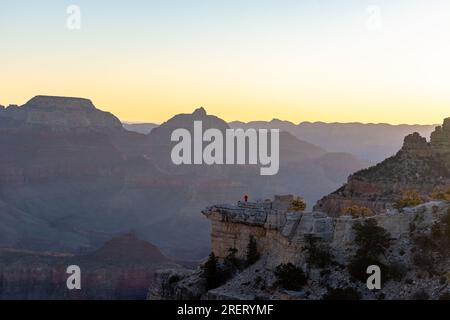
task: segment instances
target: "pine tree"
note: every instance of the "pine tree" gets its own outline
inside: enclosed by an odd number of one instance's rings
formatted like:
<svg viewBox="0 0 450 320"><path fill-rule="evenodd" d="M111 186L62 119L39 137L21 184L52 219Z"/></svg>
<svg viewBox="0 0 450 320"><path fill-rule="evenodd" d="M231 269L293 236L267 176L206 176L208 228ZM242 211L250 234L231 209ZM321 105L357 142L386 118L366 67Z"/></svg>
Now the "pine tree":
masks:
<svg viewBox="0 0 450 320"><path fill-rule="evenodd" d="M211 253L207 261L203 266L203 275L206 281L206 289L209 290L216 288L220 285L220 272L218 266L218 261L214 253Z"/></svg>
<svg viewBox="0 0 450 320"><path fill-rule="evenodd" d="M246 258L248 266L249 265L251 265L255 263L259 260L260 256L260 255L257 248L257 244L255 238L252 236L250 236L249 242L247 248L247 253Z"/></svg>

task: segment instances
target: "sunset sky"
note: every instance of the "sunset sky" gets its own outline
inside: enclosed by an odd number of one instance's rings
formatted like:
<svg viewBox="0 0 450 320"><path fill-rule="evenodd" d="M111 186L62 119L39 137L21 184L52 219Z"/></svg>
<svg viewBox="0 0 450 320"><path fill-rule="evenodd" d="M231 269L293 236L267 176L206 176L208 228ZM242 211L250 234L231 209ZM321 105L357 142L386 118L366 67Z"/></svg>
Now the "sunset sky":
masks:
<svg viewBox="0 0 450 320"><path fill-rule="evenodd" d="M112 112L122 120L140 122L163 122L175 114L191 112L198 106L204 106L208 112L227 120L268 120L275 118L294 121L420 123L425 124L440 123L444 117L450 117L450 0L335 1L327 0L188 0L137 1L75 0L8 1L0 0L0 105L22 104L37 94L85 97L93 100L97 107ZM81 30L68 30L66 8L73 3L81 8Z"/></svg>

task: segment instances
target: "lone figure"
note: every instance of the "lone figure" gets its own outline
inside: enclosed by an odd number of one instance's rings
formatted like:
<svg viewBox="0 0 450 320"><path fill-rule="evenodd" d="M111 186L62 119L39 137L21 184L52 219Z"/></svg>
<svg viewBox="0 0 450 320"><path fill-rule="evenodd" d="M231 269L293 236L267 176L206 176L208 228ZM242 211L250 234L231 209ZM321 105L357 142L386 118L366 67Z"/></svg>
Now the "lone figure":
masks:
<svg viewBox="0 0 450 320"><path fill-rule="evenodd" d="M247 204L249 197L248 195L247 195L244 196L244 200Z"/></svg>

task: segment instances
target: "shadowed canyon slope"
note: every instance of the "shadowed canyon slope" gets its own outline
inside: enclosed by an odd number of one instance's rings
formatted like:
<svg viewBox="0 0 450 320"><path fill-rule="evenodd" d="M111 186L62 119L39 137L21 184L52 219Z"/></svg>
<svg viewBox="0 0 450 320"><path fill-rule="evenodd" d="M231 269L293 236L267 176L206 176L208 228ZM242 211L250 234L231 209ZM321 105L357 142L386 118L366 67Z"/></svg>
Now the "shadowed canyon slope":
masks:
<svg viewBox="0 0 450 320"><path fill-rule="evenodd" d="M417 132L425 137L429 137L431 132L435 129L435 125L401 125L379 124L343 123L303 122L297 125L291 122L274 119L269 122L261 121L257 121L245 123L236 121L230 123L230 126L236 128L246 128L250 127L259 128L276 128L290 133L299 139L306 141L321 147L331 152L344 152L352 154L358 158L374 164L396 153L401 146L404 137L413 132Z"/></svg>
<svg viewBox="0 0 450 320"><path fill-rule="evenodd" d="M287 132L299 139L310 143L320 147L330 152L343 152L351 154L364 161L374 164L394 155L401 146L405 136L413 132L418 132L421 136L429 138L436 125L397 125L385 124L341 123L305 122L297 124L290 122L275 119L271 121L254 121L246 123L238 121L228 123L231 128L279 129L281 131ZM124 123L124 128L130 131L138 132L146 134L158 126L154 124L136 123L137 124Z"/></svg>
<svg viewBox="0 0 450 320"><path fill-rule="evenodd" d="M143 239L153 243L172 256L188 259L202 257L209 252L209 224L197 213L207 205L234 201L249 193L252 199L269 197L274 194L294 193L304 196L310 206L321 197L342 185L348 174L367 166L348 153L330 153L322 148L301 140L286 131L280 135L280 171L276 176L266 177L259 176L259 166L174 166L169 158L173 144L169 136L175 128L186 128L192 130L193 120L201 120L206 128L228 129L229 125L221 119L207 114L204 109L198 109L192 114L179 114L146 135L124 130L119 120L111 114L97 109L88 99L37 96L22 106L11 106L0 109L0 217L0 245L37 250L53 250L75 252L95 249L115 235L132 230Z"/></svg>
<svg viewBox="0 0 450 320"><path fill-rule="evenodd" d="M0 249L0 300L9 299L53 299L57 300L70 299L135 299L144 300L147 295L148 289L152 284L155 270L162 268L179 268L179 266L166 257L154 246L137 238L131 234L126 234L113 238L99 249L89 254L81 255L37 252L15 249ZM66 287L67 274L65 269L70 265L79 265L82 271L82 290L69 291Z"/></svg>
<svg viewBox="0 0 450 320"><path fill-rule="evenodd" d="M438 188L447 189L450 185L450 118L446 118L442 126L437 127L431 134L430 143L416 132L405 137L403 146L397 154L372 167L357 172L348 178L348 183L338 190L320 200L316 206L317 210L326 212L332 215L341 215L344 208L354 206L367 207L376 212L381 212L391 209L396 201L400 200L406 191L415 191L419 193L424 201L429 199L431 193Z"/></svg>

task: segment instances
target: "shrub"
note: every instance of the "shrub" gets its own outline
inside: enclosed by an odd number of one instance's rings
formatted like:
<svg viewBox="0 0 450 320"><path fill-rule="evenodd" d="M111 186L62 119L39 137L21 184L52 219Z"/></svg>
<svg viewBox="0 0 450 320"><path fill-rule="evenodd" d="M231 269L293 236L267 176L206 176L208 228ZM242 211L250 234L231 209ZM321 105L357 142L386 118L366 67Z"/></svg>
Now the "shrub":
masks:
<svg viewBox="0 0 450 320"><path fill-rule="evenodd" d="M355 242L358 247L356 254L350 261L348 268L349 273L354 280L358 280L362 282L365 282L367 278L367 268L371 265L377 265L383 270L387 270L387 267L380 261L379 256L384 255L386 250L389 248L391 240L390 235L385 229L377 225L377 223L374 219L370 219L363 222L364 223L359 222L354 225L353 229L355 232Z"/></svg>
<svg viewBox="0 0 450 320"><path fill-rule="evenodd" d="M408 190L410 191L405 191L400 199L394 204L394 208L400 210L406 207L413 207L419 205L423 203L423 199L421 197L419 192L418 191Z"/></svg>
<svg viewBox="0 0 450 320"><path fill-rule="evenodd" d="M436 249L436 244L431 237L422 234L413 238L414 243L417 248L417 249L428 252Z"/></svg>
<svg viewBox="0 0 450 320"><path fill-rule="evenodd" d="M302 269L293 265L291 262L287 264L281 264L276 268L275 272L278 282L284 289L289 290L296 291L300 290L306 283L307 279Z"/></svg>
<svg viewBox="0 0 450 320"><path fill-rule="evenodd" d="M224 260L224 263L226 267L229 271L231 273L235 271L237 269L241 269L244 264L242 260L240 260L236 257L237 249L235 248L229 248L228 251L229 252L227 256Z"/></svg>
<svg viewBox="0 0 450 320"><path fill-rule="evenodd" d="M257 244L255 238L252 236L250 236L249 242L247 246L247 250L246 259L247 265L251 265L255 263L260 259L260 255L257 248Z"/></svg>
<svg viewBox="0 0 450 320"><path fill-rule="evenodd" d="M226 266L222 268L220 267L219 262L217 258L214 253L211 253L208 259L202 267L203 273L202 275L205 280L206 284L206 289L209 290L217 288L223 284L229 279L231 275L231 271Z"/></svg>
<svg viewBox="0 0 450 320"><path fill-rule="evenodd" d="M448 257L450 253L448 248L450 247L450 208L447 213L443 216L439 222L434 224L431 229L431 237L423 236L419 237L415 239L415 243L419 249L424 250L432 251L436 251L443 255L444 257Z"/></svg>
<svg viewBox="0 0 450 320"><path fill-rule="evenodd" d="M173 284L178 282L182 279L177 275L174 275L170 277L168 281L169 284Z"/></svg>
<svg viewBox="0 0 450 320"><path fill-rule="evenodd" d="M398 263L391 263L387 268L387 273L385 279L385 281L390 280L394 280L400 282L406 276L407 272L407 268L404 264Z"/></svg>
<svg viewBox="0 0 450 320"><path fill-rule="evenodd" d="M305 249L307 254L306 255L306 260L309 265L320 268L325 268L329 266L334 263L332 254L330 249L328 245L319 243L319 238L312 235L305 235L306 244Z"/></svg>
<svg viewBox="0 0 450 320"><path fill-rule="evenodd" d="M433 199L437 200L450 201L450 188L445 189L441 187L436 187L430 195L430 198Z"/></svg>
<svg viewBox="0 0 450 320"><path fill-rule="evenodd" d="M375 214L374 211L369 208L365 207L359 206L354 205L354 206L344 208L343 210L343 214L347 215L351 215L354 218L365 217L369 217L374 215Z"/></svg>
<svg viewBox="0 0 450 320"><path fill-rule="evenodd" d="M221 285L222 281L222 277L218 266L218 260L216 257L214 253L211 253L207 261L203 266L203 277L205 278L206 282L206 289L209 290L216 288Z"/></svg>
<svg viewBox="0 0 450 320"><path fill-rule="evenodd" d="M358 291L357 290L350 287L346 287L348 288L329 288L327 294L322 298L325 300L359 300L361 297Z"/></svg>
<svg viewBox="0 0 450 320"><path fill-rule="evenodd" d="M306 210L306 203L303 198L300 197L296 197L291 203L289 210L291 211L298 212L302 212Z"/></svg>
<svg viewBox="0 0 450 320"><path fill-rule="evenodd" d="M384 253L389 248L391 240L390 235L385 229L377 225L377 221L373 219L369 219L362 223L357 223L352 227L355 232L355 241L358 246L358 250L357 255L364 256L364 255L376 257Z"/></svg>
<svg viewBox="0 0 450 320"><path fill-rule="evenodd" d="M411 299L414 300L429 300L429 294L422 289L412 295Z"/></svg>
<svg viewBox="0 0 450 320"><path fill-rule="evenodd" d="M429 252L421 251L420 251L413 256L413 262L415 266L424 271L427 271L431 273L434 273L434 260L432 256Z"/></svg>

